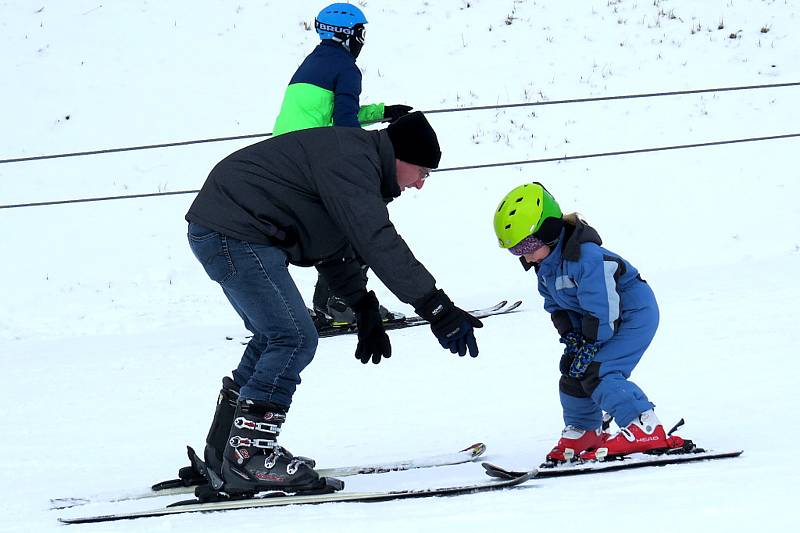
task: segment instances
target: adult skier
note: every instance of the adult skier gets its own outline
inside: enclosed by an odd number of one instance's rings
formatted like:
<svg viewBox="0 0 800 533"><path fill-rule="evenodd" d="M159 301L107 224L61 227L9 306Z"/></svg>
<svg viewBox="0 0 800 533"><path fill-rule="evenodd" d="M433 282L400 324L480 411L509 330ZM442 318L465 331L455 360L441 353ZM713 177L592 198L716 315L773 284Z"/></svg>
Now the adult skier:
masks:
<svg viewBox="0 0 800 533"><path fill-rule="evenodd" d="M286 90L281 108L273 129L273 136L301 129L328 126L356 127L385 120L392 121L408 113L413 108L405 105L386 105L382 103L361 105L362 76L356 62L365 42L367 18L358 7L345 3L336 3L323 8L315 19L315 27L321 42L305 59L292 77ZM353 324L355 320L354 313L341 297L332 294L325 278L319 275L315 288L313 299L315 322L320 327L330 325L341 326ZM397 316L381 306L381 314L384 320L389 320ZM366 280L366 266L362 265L362 273Z"/></svg>
<svg viewBox="0 0 800 533"><path fill-rule="evenodd" d="M609 459L637 452L660 451L683 447L684 441L679 437L667 436L653 409L654 405L640 388L628 379L655 335L659 320L659 311L653 291L629 262L603 247L598 232L574 213L563 215L554 197L538 181L516 187L503 198L494 214L494 227L500 246L519 257L526 271L533 267L537 275L538 290L565 347L559 366L561 373L559 389L565 427L558 442L545 458L548 463L555 464L573 460ZM602 430L603 410L614 418L620 429L614 436Z"/></svg>
<svg viewBox="0 0 800 533"><path fill-rule="evenodd" d="M319 338L287 265L314 266L341 298L355 311L359 340L354 354L363 364L391 357L391 346L380 316L378 301L373 291L367 292L357 255L365 261L389 289L431 323L431 330L442 346L459 355L479 355L473 328L482 327L481 322L453 304L394 229L386 205L409 187L421 189L430 170L438 166L441 155L436 134L422 113L414 112L398 119L385 129L374 131L344 127L316 128L292 132L254 144L229 155L214 167L186 215L190 248L212 280L216 281L253 336L231 378L225 377L205 450L205 461L224 478L224 492L236 494L278 489L295 491L321 488L312 460L293 456L276 443L303 369L313 360Z"/></svg>

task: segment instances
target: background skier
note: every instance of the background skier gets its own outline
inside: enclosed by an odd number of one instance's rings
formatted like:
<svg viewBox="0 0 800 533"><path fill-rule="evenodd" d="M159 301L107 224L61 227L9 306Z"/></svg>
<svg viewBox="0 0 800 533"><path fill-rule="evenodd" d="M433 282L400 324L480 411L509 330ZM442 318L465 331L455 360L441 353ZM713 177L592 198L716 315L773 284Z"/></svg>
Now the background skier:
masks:
<svg viewBox="0 0 800 533"><path fill-rule="evenodd" d="M362 75L356 63L365 41L367 19L358 7L345 3L336 3L323 8L315 19L315 27L321 42L305 59L292 77L286 90L281 108L273 129L273 136L301 129L328 126L355 127L384 120L394 120L408 113L413 108L405 105L384 105L383 103L360 105L360 96L362 89ZM332 294L324 277L319 276L314 291L313 304L316 325L349 325L355 322L355 314L342 298ZM382 319L389 320L398 315L381 308ZM366 279L367 266L363 266L363 275Z"/></svg>

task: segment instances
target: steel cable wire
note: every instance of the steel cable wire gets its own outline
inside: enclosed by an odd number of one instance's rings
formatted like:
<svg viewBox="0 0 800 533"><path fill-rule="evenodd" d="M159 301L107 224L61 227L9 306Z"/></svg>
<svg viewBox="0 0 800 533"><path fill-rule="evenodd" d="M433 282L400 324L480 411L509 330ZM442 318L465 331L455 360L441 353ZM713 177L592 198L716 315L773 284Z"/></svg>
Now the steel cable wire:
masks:
<svg viewBox="0 0 800 533"><path fill-rule="evenodd" d="M724 92L767 89L800 86L800 82L780 83L700 89L608 96L581 98L480 106L449 108L427 110L422 112L429 114L500 109L581 103L672 96L718 92ZM131 151L174 147L205 143L222 142L272 136L271 132L184 141L136 146L104 149L66 153L12 158L0 159L0 164L17 163L62 158L106 154Z"/></svg>
<svg viewBox="0 0 800 533"><path fill-rule="evenodd" d="M800 137L800 133L784 134L756 137L667 146L613 151L609 152L559 156L555 157L505 162L461 166L438 169L432 172L460 171L495 167L556 162L592 158L629 155L653 152L693 148L782 139L795 138ZM4 205L0 205L0 209L6 209L28 207L36 207L67 204L142 198L199 193L199 189L179 191L87 198Z"/></svg>

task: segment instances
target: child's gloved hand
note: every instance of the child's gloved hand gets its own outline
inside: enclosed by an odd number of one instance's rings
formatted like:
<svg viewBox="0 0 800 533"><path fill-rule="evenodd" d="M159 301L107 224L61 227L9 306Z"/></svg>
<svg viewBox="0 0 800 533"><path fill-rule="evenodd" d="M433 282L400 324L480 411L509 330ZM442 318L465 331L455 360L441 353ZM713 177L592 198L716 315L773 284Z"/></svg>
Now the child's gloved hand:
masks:
<svg viewBox="0 0 800 533"><path fill-rule="evenodd" d="M579 333L572 331L570 331L558 340L563 344L565 344L564 354L574 356L577 352L579 348L585 341L584 337Z"/></svg>
<svg viewBox="0 0 800 533"><path fill-rule="evenodd" d="M569 368L568 375L571 377L578 379L582 379L590 363L592 363L597 353L598 349L597 344L584 341L579 348Z"/></svg>
<svg viewBox="0 0 800 533"><path fill-rule="evenodd" d="M583 336L579 333L572 331L570 331L560 338L558 341L565 345L564 351L559 364L559 368L562 375L569 376L569 369L580 347L584 342Z"/></svg>
<svg viewBox="0 0 800 533"><path fill-rule="evenodd" d="M399 118L409 113L413 108L413 107L407 105L398 104L394 105L390 105L384 106L384 120L388 120L389 122L393 122Z"/></svg>

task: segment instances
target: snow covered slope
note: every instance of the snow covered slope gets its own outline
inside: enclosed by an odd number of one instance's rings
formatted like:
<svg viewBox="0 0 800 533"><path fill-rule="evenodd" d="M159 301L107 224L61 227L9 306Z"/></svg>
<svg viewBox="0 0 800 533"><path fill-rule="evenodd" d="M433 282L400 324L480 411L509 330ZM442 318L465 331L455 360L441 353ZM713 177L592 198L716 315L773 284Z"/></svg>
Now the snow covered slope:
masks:
<svg viewBox="0 0 800 533"><path fill-rule="evenodd" d="M544 182L567 211L579 210L600 232L606 244L636 265L657 293L662 313L660 332L634 375L666 424L685 416L684 435L709 448L744 448L746 454L735 460L530 483L520 490L433 500L254 510L76 527L94 531L459 531L530 529L561 532L628 528L748 531L791 526L799 471L791 462L800 432L790 414L800 397L794 378L800 267L800 140L789 139L554 163L435 173L422 191L409 191L390 208L397 229L458 305L478 308L502 299L524 299L523 313L488 320L478 334L480 357L459 359L442 350L425 327L391 333L395 356L377 366L354 361L355 338L326 339L305 373L282 436L285 446L329 466L450 451L479 440L488 443L490 460L516 468L537 465L558 437L562 425L557 395L559 344L530 275L494 243L491 220L496 203L514 186L533 178ZM182 466L184 444L202 445L221 378L235 366L243 346L224 338L245 333L237 317L186 246L184 215L193 195L28 208L0 209L0 362L5 385L0 438L0 531L56 531L59 512L48 511L48 498L143 487ZM269 132L287 81L318 38L309 25L324 2L73 2L0 1L0 159ZM364 74L363 102L407 103L421 110L744 85L800 82L800 6L788 0L612 0L573 2L469 0L360 2L370 21L367 44L358 62ZM800 87L785 88L496 110L430 114L444 151L443 168L800 132ZM239 141L0 165L0 205L198 188L215 162L250 141ZM479 464L348 479L348 490L419 487L483 478ZM297 285L310 301L316 273L295 268ZM391 309L412 313L373 278L378 298ZM92 504L79 512L104 513L119 507Z"/></svg>

